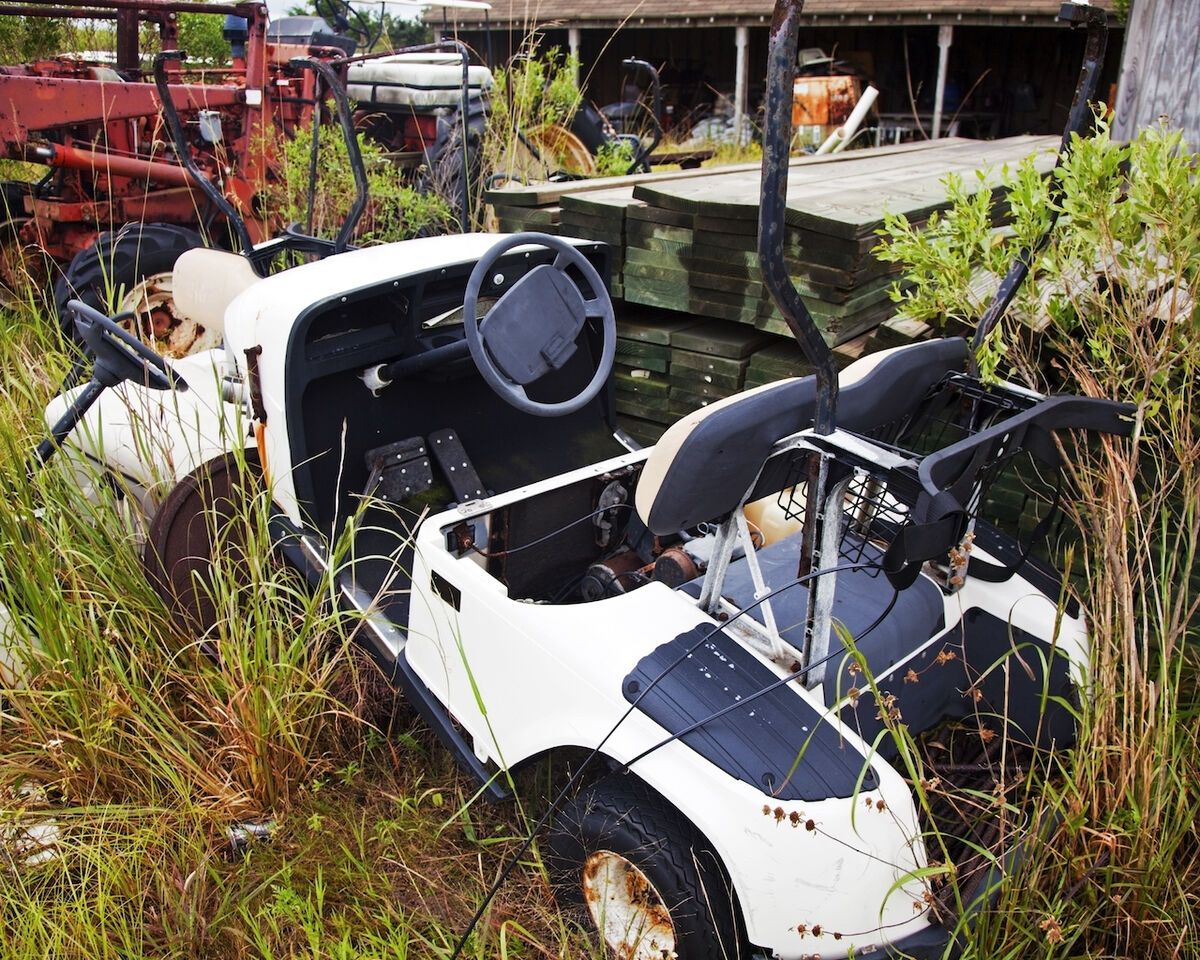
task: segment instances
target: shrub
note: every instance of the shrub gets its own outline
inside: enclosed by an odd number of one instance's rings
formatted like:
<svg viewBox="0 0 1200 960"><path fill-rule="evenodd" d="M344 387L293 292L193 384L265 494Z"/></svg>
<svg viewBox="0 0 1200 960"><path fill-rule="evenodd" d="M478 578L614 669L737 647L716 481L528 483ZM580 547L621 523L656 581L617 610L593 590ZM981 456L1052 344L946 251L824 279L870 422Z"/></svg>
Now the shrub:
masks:
<svg viewBox="0 0 1200 960"><path fill-rule="evenodd" d="M995 231L990 194L967 199L951 181L952 207L922 230L897 217L887 218L883 256L903 264L912 289L895 295L905 315L929 321L973 323L1004 268L1022 247L1033 250L1029 280L984 347L980 366L1037 387L1132 401L1138 405L1131 439L1065 443L1062 457L1072 493L1063 500L1082 537L1075 579L1089 613L1093 650L1092 701L1084 706L1082 742L1063 776L1040 782L1051 816L1062 823L1057 842L1034 851L983 923L972 952L978 956L1186 956L1200 951L1195 891L1200 888L1199 837L1193 812L1200 802L1200 759L1196 730L1196 624L1200 587L1193 573L1200 537L1200 409L1194 404L1200 357L1195 292L1200 265L1200 184L1194 176L1198 158L1175 131L1148 128L1129 144L1114 143L1100 118L1094 138L1073 141L1055 182L1042 180L1027 162L1005 179L1010 227ZM1059 227L1043 246L1038 239L1052 212L1061 215Z"/></svg>

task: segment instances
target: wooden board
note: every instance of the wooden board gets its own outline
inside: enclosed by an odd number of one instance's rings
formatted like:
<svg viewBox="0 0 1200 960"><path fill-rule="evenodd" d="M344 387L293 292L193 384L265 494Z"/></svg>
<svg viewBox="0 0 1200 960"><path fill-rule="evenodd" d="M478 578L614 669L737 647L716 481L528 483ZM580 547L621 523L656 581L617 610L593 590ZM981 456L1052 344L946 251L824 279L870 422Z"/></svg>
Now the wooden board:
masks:
<svg viewBox="0 0 1200 960"><path fill-rule="evenodd" d="M654 344L669 345L672 332L692 326L702 321L692 317L684 317L674 316L657 311L641 311L627 307L621 312L617 322L618 337L628 340L636 340Z"/></svg>
<svg viewBox="0 0 1200 960"><path fill-rule="evenodd" d="M749 357L734 359L688 350L672 349L672 372L685 377L698 376L702 377L713 376L728 381L739 381L743 379L749 362Z"/></svg>
<svg viewBox="0 0 1200 960"><path fill-rule="evenodd" d="M789 169L786 222L790 225L838 238L855 240L871 236L882 224L885 211L922 219L932 210L945 205L945 189L941 182L951 172L962 175L967 189L991 189L998 185L1002 166L1015 164L1030 154L1039 154L1039 167L1048 171L1054 159L1044 151L1057 147L1057 137L1016 137L995 141L947 139L929 142L924 148L899 157L868 149L843 156L837 166L797 166ZM742 220L757 220L761 187L760 179L738 171L698 180L640 184L634 188L634 196L664 210L694 214L703 209L706 216ZM983 183L975 178L975 172L990 171Z"/></svg>
<svg viewBox="0 0 1200 960"><path fill-rule="evenodd" d="M618 413L668 422L674 418L672 414L669 396L656 397L652 396L628 394L618 390L614 396L614 404Z"/></svg>
<svg viewBox="0 0 1200 960"><path fill-rule="evenodd" d="M617 419L618 427L623 430L634 440L643 446L652 446L657 443L666 428L667 424L657 422L637 416L633 416L621 413Z"/></svg>
<svg viewBox="0 0 1200 960"><path fill-rule="evenodd" d="M670 387L670 382L664 376L647 371L640 371L641 375L635 375L627 368L615 367L614 372L614 381L616 389L619 394L632 394L640 396L666 396Z"/></svg>

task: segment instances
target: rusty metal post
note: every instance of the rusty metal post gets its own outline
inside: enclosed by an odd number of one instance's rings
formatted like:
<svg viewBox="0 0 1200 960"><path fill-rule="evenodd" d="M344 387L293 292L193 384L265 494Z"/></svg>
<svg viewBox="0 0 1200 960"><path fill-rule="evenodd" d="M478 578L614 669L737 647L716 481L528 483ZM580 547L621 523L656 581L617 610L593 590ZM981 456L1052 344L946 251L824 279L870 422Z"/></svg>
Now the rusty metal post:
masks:
<svg viewBox="0 0 1200 960"><path fill-rule="evenodd" d="M771 26L767 73L766 111L763 136L762 184L758 236L759 263L765 285L778 306L786 323L815 369L817 381L817 405L814 425L819 434L830 434L835 427L835 413L838 388L837 373L832 351L826 343L788 274L783 251L786 215L786 197L791 139L791 104L800 17L804 0L777 0Z"/></svg>
<svg viewBox="0 0 1200 960"><path fill-rule="evenodd" d="M1094 97L1107 46L1107 12L1087 4L1068 0L1061 5L1059 18L1074 27L1084 26L1087 31L1084 59L1072 104L1059 148L1059 164L1068 152L1073 137L1081 136L1092 120L1091 102ZM1029 271L1036 253L1044 247L1058 218L1058 204L1062 193L1060 184L1055 178L1051 187L1051 212L1045 230L1035 247L1022 249L999 286L995 295L978 322L973 340L971 367L974 374L978 369L976 357L986 337L1004 315Z"/></svg>

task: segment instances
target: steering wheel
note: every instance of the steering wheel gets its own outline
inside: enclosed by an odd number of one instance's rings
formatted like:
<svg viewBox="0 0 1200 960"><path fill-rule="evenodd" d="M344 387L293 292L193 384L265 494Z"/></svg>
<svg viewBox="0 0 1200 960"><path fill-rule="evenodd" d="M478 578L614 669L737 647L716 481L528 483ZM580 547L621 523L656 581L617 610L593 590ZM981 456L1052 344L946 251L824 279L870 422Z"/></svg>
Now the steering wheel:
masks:
<svg viewBox="0 0 1200 960"><path fill-rule="evenodd" d="M117 318L110 318L79 300L69 300L65 307L75 315L75 325L80 336L95 357L93 379L105 387L111 387L127 380L135 381L157 390L171 389L184 383L156 352L120 325ZM129 318L131 314L118 315Z"/></svg>
<svg viewBox="0 0 1200 960"><path fill-rule="evenodd" d="M594 266L577 249L558 237L537 233L517 233L496 244L478 262L470 275L464 298L464 328L471 357L483 378L501 398L518 410L538 416L555 417L573 413L595 398L608 379L615 355L616 335L615 313L607 288ZM560 368L575 354L577 337L589 317L602 320L602 351L590 382L571 398L555 402L536 401L527 396L525 386ZM481 321L476 315L478 299L485 282L502 283L502 277L492 278L493 268L502 255L527 243L555 251L554 263L537 265L504 292ZM594 295L589 299L566 270L572 265L580 271Z"/></svg>
<svg viewBox="0 0 1200 960"><path fill-rule="evenodd" d="M315 0L314 9L338 34L354 39L357 49L369 51L381 34L383 23L381 19L377 31L372 29L370 22L364 14L355 8L346 0Z"/></svg>

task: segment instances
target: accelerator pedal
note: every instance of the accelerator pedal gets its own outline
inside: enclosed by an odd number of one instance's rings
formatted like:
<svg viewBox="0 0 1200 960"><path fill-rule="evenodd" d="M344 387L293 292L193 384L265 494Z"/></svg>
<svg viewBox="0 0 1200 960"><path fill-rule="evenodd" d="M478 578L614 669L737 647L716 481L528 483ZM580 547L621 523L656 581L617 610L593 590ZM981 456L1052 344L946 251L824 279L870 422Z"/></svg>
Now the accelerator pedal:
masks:
<svg viewBox="0 0 1200 960"><path fill-rule="evenodd" d="M428 441L430 451L447 479L456 500L461 503L484 498L486 494L481 478L471 462L461 441L453 429L448 428L429 434Z"/></svg>

